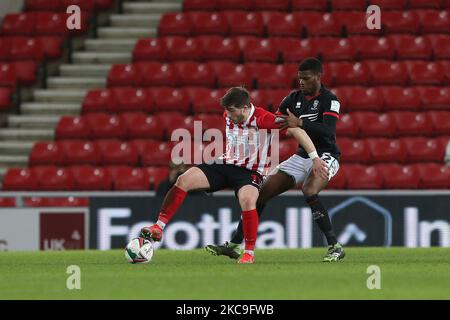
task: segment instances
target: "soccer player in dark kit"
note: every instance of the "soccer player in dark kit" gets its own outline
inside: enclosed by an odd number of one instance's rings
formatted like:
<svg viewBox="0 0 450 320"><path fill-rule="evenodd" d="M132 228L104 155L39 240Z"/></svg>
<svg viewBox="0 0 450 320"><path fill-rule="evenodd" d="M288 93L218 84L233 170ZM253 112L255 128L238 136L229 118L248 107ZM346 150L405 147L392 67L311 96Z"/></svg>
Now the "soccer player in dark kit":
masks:
<svg viewBox="0 0 450 320"><path fill-rule="evenodd" d="M156 241L160 241L165 227L169 222L183 202L188 191L195 190L208 190L212 192L224 189L228 187L234 189L242 210L242 234L245 241L245 252L238 262L248 264L254 263L254 248L257 236L258 216L256 209L256 204L263 178L270 161L273 129L278 130L280 125L276 123L276 116L262 108L253 106L249 100L249 93L242 87L233 87L221 98L221 103L225 110L224 116L226 120L226 152L215 163L209 164L204 163L189 169L178 178L175 184L167 193L160 210L157 222L149 227L144 227L141 231L141 236ZM328 172L327 165L318 155L313 143L304 130L297 127L287 129L287 134L293 136L307 151L311 156L311 166L316 174L326 179ZM269 133L261 136L265 132Z"/></svg>
<svg viewBox="0 0 450 320"><path fill-rule="evenodd" d="M328 164L328 178L324 178L314 173L311 169L311 156L300 146L297 153L279 165L275 174L268 176L261 189L257 203L257 213L261 215L267 202L274 197L294 187L303 182L302 191L306 202L310 207L315 221L327 239L328 245L328 250L322 261L327 262L337 261L343 259L345 255L343 248L337 241L327 210L321 202L318 193L327 186L329 180L340 170L338 161L340 154L336 141L336 124L339 118L340 104L336 96L321 83L321 77L323 70L321 62L314 58L307 58L300 63L298 72L299 82L299 90L293 91L283 99L277 112L282 123L282 127L299 127L304 129L313 142L321 158ZM230 242L226 242L222 245L209 245L204 249L215 255L224 255L236 260L240 254L240 245L242 241L242 220L239 224Z"/></svg>

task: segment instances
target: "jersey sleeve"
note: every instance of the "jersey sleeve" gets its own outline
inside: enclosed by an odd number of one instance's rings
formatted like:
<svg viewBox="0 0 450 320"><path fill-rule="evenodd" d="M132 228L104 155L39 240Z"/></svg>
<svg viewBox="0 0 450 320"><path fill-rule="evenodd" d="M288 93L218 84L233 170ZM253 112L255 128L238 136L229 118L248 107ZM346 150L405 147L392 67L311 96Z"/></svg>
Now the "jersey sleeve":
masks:
<svg viewBox="0 0 450 320"><path fill-rule="evenodd" d="M279 124L275 122L276 118L276 115L270 112L263 109L260 109L258 113L257 120L257 124L258 128L263 129L271 129L269 130L275 129L279 129L280 125ZM287 128L279 131L280 137L285 137L287 133Z"/></svg>
<svg viewBox="0 0 450 320"><path fill-rule="evenodd" d="M278 109L276 112L276 114L282 114L287 115L287 110L292 104L292 99L290 94L283 99L279 105Z"/></svg>
<svg viewBox="0 0 450 320"><path fill-rule="evenodd" d="M322 105L323 115L323 119L322 123L312 122L304 118L302 127L309 135L309 133L327 136L334 137L336 133L336 125L339 118L340 104L338 100L335 96L331 96L330 99L326 99Z"/></svg>
<svg viewBox="0 0 450 320"><path fill-rule="evenodd" d="M335 96L331 96L330 98L324 101L325 102L323 106L323 116L331 116L336 118L339 119L340 106L340 102L339 101Z"/></svg>

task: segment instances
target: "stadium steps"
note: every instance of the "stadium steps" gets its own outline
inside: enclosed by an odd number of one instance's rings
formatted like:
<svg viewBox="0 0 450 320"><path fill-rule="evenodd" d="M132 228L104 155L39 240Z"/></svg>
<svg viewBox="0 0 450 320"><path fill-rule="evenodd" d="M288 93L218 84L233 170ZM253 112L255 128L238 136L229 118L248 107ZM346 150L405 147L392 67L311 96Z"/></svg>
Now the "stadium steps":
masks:
<svg viewBox="0 0 450 320"><path fill-rule="evenodd" d="M14 141L0 141L0 154L15 155L28 155L30 151L34 144L34 142L28 141L22 141L18 142ZM0 169L3 168L0 165Z"/></svg>
<svg viewBox="0 0 450 320"><path fill-rule="evenodd" d="M110 22L112 27L147 27L154 28L158 27L161 16L160 14L115 14L110 16Z"/></svg>
<svg viewBox="0 0 450 320"><path fill-rule="evenodd" d="M76 64L107 64L126 63L130 63L132 56L132 51L126 52L98 52L94 51L94 52L88 51L90 52L75 52L73 55L73 62Z"/></svg>
<svg viewBox="0 0 450 320"><path fill-rule="evenodd" d="M167 12L173 12L182 10L182 4L183 0L179 0L163 1L160 0L156 2L125 2L123 5L123 9L124 13L131 14L141 14L150 13L154 14L158 13L161 14Z"/></svg>
<svg viewBox="0 0 450 320"><path fill-rule="evenodd" d="M54 140L54 128L48 129L40 129L18 128L2 128L0 131L0 141L26 141L49 140Z"/></svg>
<svg viewBox="0 0 450 320"><path fill-rule="evenodd" d="M110 64L66 64L60 66L60 75L63 77L98 77L105 78L107 77L112 65Z"/></svg>
<svg viewBox="0 0 450 320"><path fill-rule="evenodd" d="M87 39L85 42L85 47L86 51L91 52L103 52L107 51L118 52L125 52L130 53L133 49L136 43L136 39Z"/></svg>
<svg viewBox="0 0 450 320"><path fill-rule="evenodd" d="M157 28L139 28L135 27L131 28L115 27L103 27L98 29L98 35L100 38L119 39L136 39L150 37L156 37L157 33Z"/></svg>
<svg viewBox="0 0 450 320"><path fill-rule="evenodd" d="M28 163L28 155L0 155L0 166L14 167L15 166L26 166Z"/></svg>
<svg viewBox="0 0 450 320"><path fill-rule="evenodd" d="M70 88L75 89L91 89L96 88L105 87L106 83L106 78L94 77L49 77L47 80L47 84L48 88L53 89L59 89L57 88L66 89Z"/></svg>
<svg viewBox="0 0 450 320"><path fill-rule="evenodd" d="M54 102L75 103L81 103L83 100L87 90L79 89L38 89L33 91L33 95L36 102Z"/></svg>
<svg viewBox="0 0 450 320"><path fill-rule="evenodd" d="M21 111L23 115L76 115L80 113L80 103L57 103L59 102L47 103L31 102L29 103L25 103L21 105Z"/></svg>
<svg viewBox="0 0 450 320"><path fill-rule="evenodd" d="M12 115L8 116L8 127L13 128L29 128L33 129L55 127L59 120L60 116L54 115L44 115L38 114L40 115Z"/></svg>
<svg viewBox="0 0 450 320"><path fill-rule="evenodd" d="M447 144L445 154L445 162L448 164L450 164L450 140Z"/></svg>

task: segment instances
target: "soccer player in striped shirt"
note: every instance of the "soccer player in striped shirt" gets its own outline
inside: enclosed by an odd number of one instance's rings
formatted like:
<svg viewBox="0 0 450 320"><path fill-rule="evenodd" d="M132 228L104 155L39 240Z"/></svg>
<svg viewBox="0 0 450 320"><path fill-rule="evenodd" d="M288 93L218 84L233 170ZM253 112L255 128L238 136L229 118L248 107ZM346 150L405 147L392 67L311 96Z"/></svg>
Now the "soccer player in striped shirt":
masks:
<svg viewBox="0 0 450 320"><path fill-rule="evenodd" d="M187 192L194 190L207 190L211 192L233 187L242 210L242 221L243 237L245 241L245 251L238 263L254 263L254 249L257 235L258 221L258 214L256 210L256 204L265 171L270 167L271 143L273 130L279 130L279 125L276 121L276 116L262 108L250 104L248 91L241 87L233 87L221 98L221 105L225 108L226 126L226 151L215 163L209 164L204 163L191 168L179 177L173 187L168 191L162 204L157 222L153 226L142 228L141 233L142 237L160 241L165 227L184 201ZM302 128L288 128L287 134L293 136L313 158L313 169L317 174L327 178L328 170L324 161L318 157L313 143ZM266 131L268 134L260 134Z"/></svg>

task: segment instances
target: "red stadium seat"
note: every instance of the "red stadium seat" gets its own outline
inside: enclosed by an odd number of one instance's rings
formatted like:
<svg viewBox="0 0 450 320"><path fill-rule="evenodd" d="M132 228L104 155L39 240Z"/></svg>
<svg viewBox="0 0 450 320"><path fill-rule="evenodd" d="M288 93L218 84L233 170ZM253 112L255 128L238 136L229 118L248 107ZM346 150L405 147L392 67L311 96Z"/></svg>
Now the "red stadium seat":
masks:
<svg viewBox="0 0 450 320"><path fill-rule="evenodd" d="M36 12L36 34L41 35L48 35L67 36L70 32L66 25L66 14L62 14L54 12L55 13L49 12Z"/></svg>
<svg viewBox="0 0 450 320"><path fill-rule="evenodd" d="M370 4L373 5L378 5L382 11L387 10L401 10L406 9L406 7L405 0L370 0Z"/></svg>
<svg viewBox="0 0 450 320"><path fill-rule="evenodd" d="M158 123L164 128L165 128L166 134L169 127L173 127L174 122L178 123L182 121L186 116L186 114L180 112L172 111L161 111L154 114L156 118ZM169 135L168 140L170 140L170 136Z"/></svg>
<svg viewBox="0 0 450 320"><path fill-rule="evenodd" d="M269 110L270 109L269 104L269 97L267 96L267 92L271 90L269 89L255 89L257 90L252 90L250 93L250 101L256 106L261 107L267 110Z"/></svg>
<svg viewBox="0 0 450 320"><path fill-rule="evenodd" d="M429 40L432 45L434 54L435 59L445 59L450 60L450 35L436 34L431 34L426 36Z"/></svg>
<svg viewBox="0 0 450 320"><path fill-rule="evenodd" d="M393 118L396 124L397 128L396 135L423 135L425 136L430 134L433 132L433 128L432 123L430 117L427 113L405 112L391 112L390 114Z"/></svg>
<svg viewBox="0 0 450 320"><path fill-rule="evenodd" d="M409 80L408 72L406 66L403 62L390 61L386 60L370 60L362 62L368 67L372 78L370 83L373 85L406 85Z"/></svg>
<svg viewBox="0 0 450 320"><path fill-rule="evenodd" d="M151 60L158 61L164 61L168 59L169 53L166 43L165 38L148 38L146 39L139 39L136 44L133 50L133 61L147 61Z"/></svg>
<svg viewBox="0 0 450 320"><path fill-rule="evenodd" d="M31 61L16 61L18 62L14 62L10 65L14 68L14 72L20 84L24 86L30 86L34 84L36 82L37 78L37 65L35 62Z"/></svg>
<svg viewBox="0 0 450 320"><path fill-rule="evenodd" d="M422 101L424 110L431 110L433 109L450 111L450 89L447 85L447 87L422 86L423 87L417 87L418 92Z"/></svg>
<svg viewBox="0 0 450 320"><path fill-rule="evenodd" d="M38 40L34 38L24 37L13 37L11 40L11 57L15 60L28 60L41 61L44 57L44 53Z"/></svg>
<svg viewBox="0 0 450 320"><path fill-rule="evenodd" d="M446 165L431 163L424 164L417 164L416 166L419 172L420 178L420 188L435 189L446 189L450 188L450 166Z"/></svg>
<svg viewBox="0 0 450 320"><path fill-rule="evenodd" d="M128 133L128 138L130 139L151 138L161 140L164 138L164 132L165 128L157 121L156 117L148 115L142 112L128 112L120 115L121 121L126 125Z"/></svg>
<svg viewBox="0 0 450 320"><path fill-rule="evenodd" d="M257 0L259 1L254 1L253 5L253 9L255 10L259 10L276 11L276 10L281 11L288 11L290 6L290 0Z"/></svg>
<svg viewBox="0 0 450 320"><path fill-rule="evenodd" d="M386 106L386 111L394 110L413 111L418 110L421 106L421 100L417 98L419 97L419 92L416 87L408 87L388 86L383 87L379 87L385 102Z"/></svg>
<svg viewBox="0 0 450 320"><path fill-rule="evenodd" d="M403 162L406 160L407 154L406 148L402 140L396 139L379 138L375 139L368 139L366 140L370 150L371 156L369 161L373 163L384 162Z"/></svg>
<svg viewBox="0 0 450 320"><path fill-rule="evenodd" d="M437 139L432 139L421 137L408 137L402 139L407 149L408 156L407 161L412 163L417 162L423 162L430 161L443 162L444 158L445 147L441 140Z"/></svg>
<svg viewBox="0 0 450 320"><path fill-rule="evenodd" d="M217 0L184 0L183 3L183 11L213 11L217 9Z"/></svg>
<svg viewBox="0 0 450 320"><path fill-rule="evenodd" d="M192 35L217 35L224 36L228 35L229 28L228 23L226 17L222 13L214 12L188 12L190 13L185 13L186 16L187 14L192 22L193 28Z"/></svg>
<svg viewBox="0 0 450 320"><path fill-rule="evenodd" d="M439 63L434 62L422 61L405 61L410 78L412 84L417 85L440 85L444 83L445 79L445 75L444 71Z"/></svg>
<svg viewBox="0 0 450 320"><path fill-rule="evenodd" d="M127 135L127 130L125 124L121 122L119 117L103 113L90 113L83 116L83 117L89 125L91 129L92 134L92 138L97 139L124 139Z"/></svg>
<svg viewBox="0 0 450 320"><path fill-rule="evenodd" d="M381 21L382 25L382 30L383 28L386 34L405 33L412 34L417 34L420 29L420 24L419 19L416 13L412 11L391 11L393 12L386 11L388 12L383 12Z"/></svg>
<svg viewBox="0 0 450 320"><path fill-rule="evenodd" d="M141 156L142 165L147 166L167 166L171 158L171 154L172 148L174 144L171 142L162 142L155 148L150 149L145 151Z"/></svg>
<svg viewBox="0 0 450 320"><path fill-rule="evenodd" d="M107 10L111 8L113 4L113 0L96 0L96 8L98 11L102 11Z"/></svg>
<svg viewBox="0 0 450 320"><path fill-rule="evenodd" d="M227 60L235 62L239 62L241 57L241 51L237 42L234 38L225 38L218 36L200 36L196 38L202 46L203 58L205 60Z"/></svg>
<svg viewBox="0 0 450 320"><path fill-rule="evenodd" d="M444 72L445 77L444 80L445 81L444 84L450 85L450 61L448 60L441 60L439 64Z"/></svg>
<svg viewBox="0 0 450 320"><path fill-rule="evenodd" d="M186 93L183 89L172 88L168 87L161 87L159 88L153 88L149 91L152 95L155 102L155 111L176 111L184 113L189 113L190 109L190 100Z"/></svg>
<svg viewBox="0 0 450 320"><path fill-rule="evenodd" d="M114 190L119 191L135 191L140 190L144 191L150 189L150 180L148 174L146 170L141 168L122 167L117 169L116 174L114 178Z"/></svg>
<svg viewBox="0 0 450 320"><path fill-rule="evenodd" d="M328 7L328 0L292 0L292 10L295 11L305 11L309 10L314 11L327 11Z"/></svg>
<svg viewBox="0 0 450 320"><path fill-rule="evenodd" d="M1 208L8 207L15 207L16 205L16 199L14 198L0 197L0 206Z"/></svg>
<svg viewBox="0 0 450 320"><path fill-rule="evenodd" d="M215 87L215 76L214 72L208 64L199 63L193 62L176 62L172 64L178 72L180 86L192 86Z"/></svg>
<svg viewBox="0 0 450 320"><path fill-rule="evenodd" d="M358 125L352 114L343 114L345 115L340 115L340 118L336 126L336 132L338 137L348 136L349 137L356 137L359 131Z"/></svg>
<svg viewBox="0 0 450 320"><path fill-rule="evenodd" d="M63 165L65 161L65 156L63 150L56 143L52 142L36 142L33 147L30 153L29 160L29 166L44 165Z"/></svg>
<svg viewBox="0 0 450 320"><path fill-rule="evenodd" d="M61 7L62 4L60 0L26 0L25 6L25 10L28 11L57 11L61 10L62 6Z"/></svg>
<svg viewBox="0 0 450 320"><path fill-rule="evenodd" d="M345 172L345 165L341 166L341 167L336 174L329 182L327 185L327 189L345 189L347 184Z"/></svg>
<svg viewBox="0 0 450 320"><path fill-rule="evenodd" d="M17 79L13 65L6 63L1 63L0 66L0 86L4 87L8 87L14 91L17 85Z"/></svg>
<svg viewBox="0 0 450 320"><path fill-rule="evenodd" d="M271 110L275 112L278 110L279 106L284 98L293 90L288 88L284 88L282 89L275 89L265 90L265 94L267 98L266 101L265 105L269 104L271 106Z"/></svg>
<svg viewBox="0 0 450 320"><path fill-rule="evenodd" d="M243 47L241 48L243 53L243 57L245 62L263 62L276 63L278 59L278 52L273 42L269 39L249 39L243 43Z"/></svg>
<svg viewBox="0 0 450 320"><path fill-rule="evenodd" d="M384 188L389 189L417 189L419 185L420 178L416 167L412 166L407 166L395 164L381 164L375 166L380 173L382 174L384 182Z"/></svg>
<svg viewBox="0 0 450 320"><path fill-rule="evenodd" d="M0 110L3 111L9 109L9 108L11 105L11 96L12 92L10 88L0 88Z"/></svg>
<svg viewBox="0 0 450 320"><path fill-rule="evenodd" d="M254 1L252 0L216 0L217 2L217 9L221 11L224 10L249 10L253 9L253 5Z"/></svg>
<svg viewBox="0 0 450 320"><path fill-rule="evenodd" d="M169 137L171 137L173 132L178 129L185 129L189 131L190 136L194 136L194 117L192 116L186 116L182 118L176 118L172 119L171 124L171 126L166 129L167 135ZM183 131L182 133L184 133L184 130Z"/></svg>
<svg viewBox="0 0 450 320"><path fill-rule="evenodd" d="M202 127L203 132L209 129L218 129L222 131L224 130L226 124L223 115L215 114L208 114L202 113L204 114L198 114L194 116L194 121L201 121Z"/></svg>
<svg viewBox="0 0 450 320"><path fill-rule="evenodd" d="M147 90L140 88L122 87L110 88L111 94L115 102L110 104L109 112L117 113L139 111L150 113L154 111L154 103L152 95Z"/></svg>
<svg viewBox="0 0 450 320"><path fill-rule="evenodd" d="M431 44L428 39L429 38L418 36L420 37L416 37L411 35L397 35L393 36L388 37L392 42L395 45L397 57L399 59L420 59L425 60L429 59L432 55L432 48Z"/></svg>
<svg viewBox="0 0 450 320"><path fill-rule="evenodd" d="M384 107L384 100L382 95L380 91L377 87L369 87L354 86L350 87L341 87L345 97L351 97L347 102L346 106L352 111L381 111Z"/></svg>
<svg viewBox="0 0 450 320"><path fill-rule="evenodd" d="M131 144L117 140L98 140L97 144L102 153L102 164L107 165L128 165L133 166L137 165L139 159L139 155L137 149Z"/></svg>
<svg viewBox="0 0 450 320"><path fill-rule="evenodd" d="M218 78L218 87L224 87L243 86L247 88L252 88L252 75L248 71L245 65L238 64L233 67L228 69L224 69L220 70L222 67L217 66L216 70L216 74Z"/></svg>
<svg viewBox="0 0 450 320"><path fill-rule="evenodd" d="M149 150L156 150L161 142L156 140L145 138L147 139L136 139L127 141L137 150L137 151L139 155L139 163L142 164L142 159L143 155L147 152L152 152Z"/></svg>
<svg viewBox="0 0 450 320"><path fill-rule="evenodd" d="M365 137L390 137L397 133L395 121L390 113L383 113L381 114L373 112L356 112L351 114L359 129L359 135ZM342 116L341 119L338 123L342 122Z"/></svg>
<svg viewBox="0 0 450 320"><path fill-rule="evenodd" d="M383 37L363 36L351 36L350 40L358 55L360 59L388 59L393 60L395 55L395 48L390 38Z"/></svg>
<svg viewBox="0 0 450 320"><path fill-rule="evenodd" d="M332 14L328 13L305 12L301 13L295 13L295 18L301 21L309 37L326 36L333 36L337 37L342 35L342 25Z"/></svg>
<svg viewBox="0 0 450 320"><path fill-rule="evenodd" d="M172 61L183 60L187 60L202 61L202 48L201 43L197 42L197 38L174 36L170 37L166 37L165 40L166 46L168 50L168 59Z"/></svg>
<svg viewBox="0 0 450 320"><path fill-rule="evenodd" d="M369 83L371 75L368 68L365 64L358 63L344 62L332 62L328 64L329 73L331 73L336 85L366 85Z"/></svg>
<svg viewBox="0 0 450 320"><path fill-rule="evenodd" d="M38 179L34 171L28 168L8 168L4 177L2 181L2 191L30 191L38 189Z"/></svg>
<svg viewBox="0 0 450 320"><path fill-rule="evenodd" d="M13 37L1 37L0 40L0 61L2 61L6 62L12 59L11 52L11 44Z"/></svg>
<svg viewBox="0 0 450 320"><path fill-rule="evenodd" d="M92 191L107 191L112 189L112 179L109 173L105 169L97 167L87 166L73 166L68 168L71 172L75 179L75 190Z"/></svg>
<svg viewBox="0 0 450 320"><path fill-rule="evenodd" d="M61 168L53 166L37 166L30 169L37 175L39 183L39 190L52 191L67 191L74 190L75 186L75 181L73 176L71 172L65 168Z"/></svg>
<svg viewBox="0 0 450 320"><path fill-rule="evenodd" d="M157 189L161 182L162 182L168 178L169 173L169 169L166 167L147 167L143 169L146 170L149 176L150 182L150 188L153 190L157 190Z"/></svg>
<svg viewBox="0 0 450 320"><path fill-rule="evenodd" d="M371 29L367 28L367 23L366 10L359 11L352 11L348 12L344 11L338 12L334 12L333 15L336 21L341 25L342 25L347 35L366 35L377 36L381 34L382 30L377 28Z"/></svg>
<svg viewBox="0 0 450 320"><path fill-rule="evenodd" d="M4 16L1 26L1 33L5 35L18 35L31 36L35 34L36 18L36 13L12 13Z"/></svg>
<svg viewBox="0 0 450 320"><path fill-rule="evenodd" d="M290 157L294 154L295 154L298 148L298 145L296 141L292 139L287 139L285 140L281 140L279 143L279 162L280 162L284 161Z"/></svg>
<svg viewBox="0 0 450 320"><path fill-rule="evenodd" d="M77 116L64 116L60 118L55 130L55 135L56 139L87 139L91 137L91 129L89 125L85 119L81 117Z"/></svg>
<svg viewBox="0 0 450 320"><path fill-rule="evenodd" d="M225 16L228 22L230 33L231 36L240 35L264 36L265 29L263 20L261 14L256 12L236 11L229 11L224 13Z"/></svg>
<svg viewBox="0 0 450 320"><path fill-rule="evenodd" d="M352 165L348 164L342 167L346 176L347 184L347 189L381 189L383 184L383 178L376 166L365 166L357 164Z"/></svg>
<svg viewBox="0 0 450 320"><path fill-rule="evenodd" d="M368 163L371 157L369 148L366 140L355 140L347 138L338 138L338 144L341 154L340 161L344 163L352 162L361 163Z"/></svg>
<svg viewBox="0 0 450 320"><path fill-rule="evenodd" d="M173 35L190 36L193 30L193 26L189 16L187 14L179 13L165 13L162 17L160 21L158 29L158 33L159 37L164 36Z"/></svg>
<svg viewBox="0 0 450 320"><path fill-rule="evenodd" d="M39 36L41 37L37 37L38 42L39 40L40 46L45 56L50 59L54 59L59 58L62 54L62 38L57 36Z"/></svg>
<svg viewBox="0 0 450 320"><path fill-rule="evenodd" d="M366 1L364 0L331 0L331 6L333 10L359 10L364 11L366 8Z"/></svg>
<svg viewBox="0 0 450 320"><path fill-rule="evenodd" d="M170 64L163 64L155 62L141 62L135 64L136 69L139 70L141 80L140 84L146 86L178 86L178 75L175 68Z"/></svg>
<svg viewBox="0 0 450 320"><path fill-rule="evenodd" d="M112 91L107 89L94 89L87 92L83 101L81 109L82 109L82 113L95 112L105 112L111 110L116 110L116 100L113 96Z"/></svg>
<svg viewBox="0 0 450 320"><path fill-rule="evenodd" d="M58 145L63 151L65 158L65 164L70 165L98 165L102 162L101 152L98 146L95 142L82 140L59 140L57 143Z"/></svg>
<svg viewBox="0 0 450 320"><path fill-rule="evenodd" d="M223 90L213 90L206 88L200 88L192 87L194 88L184 87L185 90L189 96L192 103L192 109L194 114L201 113L217 113L222 115L224 111L223 107L220 104L220 98L223 96L224 92Z"/></svg>
<svg viewBox="0 0 450 320"><path fill-rule="evenodd" d="M436 1L416 0L408 0L408 7L411 9L417 9L415 8L424 9L439 9L441 5L441 0Z"/></svg>
<svg viewBox="0 0 450 320"><path fill-rule="evenodd" d="M311 39L305 39L301 40L289 38L274 38L275 45L279 50L282 54L284 63L288 63L290 62L295 63L299 63L303 59L309 57L317 57L319 50Z"/></svg>
<svg viewBox="0 0 450 320"><path fill-rule="evenodd" d="M267 63L247 63L246 66L250 73L253 75L259 89L274 88L287 88L292 87L292 76L288 73L283 65L278 65Z"/></svg>
<svg viewBox="0 0 450 320"><path fill-rule="evenodd" d="M116 64L111 67L109 72L107 80L108 80L108 87L117 86L135 86L139 85L142 81L140 77L140 70L132 64Z"/></svg>
<svg viewBox="0 0 450 320"><path fill-rule="evenodd" d="M317 44L321 49L321 55L322 61L337 61L341 60L354 61L356 58L356 51L352 44L348 39L344 38L322 38L317 40Z"/></svg>
<svg viewBox="0 0 450 320"><path fill-rule="evenodd" d="M433 127L432 133L435 135L449 135L450 133L450 112L448 111L438 111L434 112L428 112L424 113L424 115L428 115L431 119L431 120Z"/></svg>
<svg viewBox="0 0 450 320"><path fill-rule="evenodd" d="M449 11L444 10L440 11L434 10L418 10L417 12L421 25L421 29L422 33L444 33L445 31L447 34L450 29L450 18Z"/></svg>
<svg viewBox="0 0 450 320"><path fill-rule="evenodd" d="M88 207L89 205L89 198L69 197L59 197L57 198L39 198L41 199L45 199L44 205L42 206L55 207ZM27 206L32 206L32 204L27 203ZM36 202L36 206L40 206L37 204L40 202Z"/></svg>
<svg viewBox="0 0 450 320"><path fill-rule="evenodd" d="M61 0L61 6L63 10L64 10L71 5L77 5L81 10L86 12L91 13L95 10L96 2L96 0Z"/></svg>
<svg viewBox="0 0 450 320"><path fill-rule="evenodd" d="M265 23L267 31L269 37L291 37L300 38L302 34L302 29L303 23L298 19L296 19L295 15L291 13L287 14L280 12L275 12L270 11L262 13Z"/></svg>

